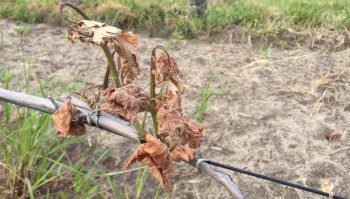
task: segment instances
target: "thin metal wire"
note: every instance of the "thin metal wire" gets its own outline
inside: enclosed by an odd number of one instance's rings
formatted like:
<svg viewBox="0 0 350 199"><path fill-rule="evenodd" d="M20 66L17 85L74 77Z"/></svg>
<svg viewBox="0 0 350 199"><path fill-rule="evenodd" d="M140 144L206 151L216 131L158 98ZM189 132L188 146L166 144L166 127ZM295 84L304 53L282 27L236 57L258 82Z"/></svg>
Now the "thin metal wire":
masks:
<svg viewBox="0 0 350 199"><path fill-rule="evenodd" d="M41 112L49 114L51 114L55 111L51 110L42 108L40 108L36 106L29 105L27 104L21 103L14 101L2 98L0 98L0 102L1 101L17 105L23 107L24 107L35 110Z"/></svg>
<svg viewBox="0 0 350 199"><path fill-rule="evenodd" d="M208 160L204 161L209 164L214 166L219 167L233 171L256 177L259 178L281 184L291 187L309 192L327 197L337 199L347 199L347 198L339 196L338 196L328 193L318 190L307 187L289 182L277 179L273 177L267 176L260 174L252 172L246 170L231 166L226 165Z"/></svg>

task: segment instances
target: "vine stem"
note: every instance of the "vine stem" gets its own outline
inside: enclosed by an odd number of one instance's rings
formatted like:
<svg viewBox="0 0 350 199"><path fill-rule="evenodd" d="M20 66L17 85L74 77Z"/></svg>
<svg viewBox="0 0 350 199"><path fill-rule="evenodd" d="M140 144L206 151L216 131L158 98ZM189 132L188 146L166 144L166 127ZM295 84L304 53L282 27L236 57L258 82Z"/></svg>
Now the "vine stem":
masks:
<svg viewBox="0 0 350 199"><path fill-rule="evenodd" d="M102 44L101 46L103 50L105 55L108 62L108 66L113 76L115 83L115 84L117 88L121 87L121 83L119 79L119 74L114 61L113 56L108 47L107 44ZM105 77L105 79L107 78L109 77ZM107 71L106 74L107 76ZM109 76L109 73L108 74Z"/></svg>
<svg viewBox="0 0 350 199"><path fill-rule="evenodd" d="M67 6L71 8L75 11L82 17L86 20L90 20L86 13L76 6L70 3L66 2L61 2L59 5L59 12L60 16L64 22L65 22L68 27L68 28L73 29L69 24L74 23L72 24L76 24L78 23L74 21L67 18L63 13L64 8ZM113 76L115 83L116 87L121 87L121 83L120 83L118 71L116 67L115 63L113 59L113 56L109 49L107 44L102 44L101 46L103 50L105 55L108 62L108 67L110 70ZM107 68L105 79L104 77L104 87L106 87L106 78L108 83L109 72Z"/></svg>
<svg viewBox="0 0 350 199"><path fill-rule="evenodd" d="M152 118L152 120L156 136L159 138L158 131L158 125L156 109L156 103L154 99L155 99L155 78L153 73L152 72L152 67L151 65L150 78L150 111Z"/></svg>
<svg viewBox="0 0 350 199"><path fill-rule="evenodd" d="M156 50L159 49L160 49L167 55L168 59L168 64L170 67L170 57L167 51L163 46L159 45L158 45L152 49L151 58L150 77L150 99L151 97L150 106L150 110L152 118L153 124L155 131L156 136L159 140L160 139L160 135L158 133L158 125L156 108L155 93L155 76L153 72L154 71L156 70Z"/></svg>

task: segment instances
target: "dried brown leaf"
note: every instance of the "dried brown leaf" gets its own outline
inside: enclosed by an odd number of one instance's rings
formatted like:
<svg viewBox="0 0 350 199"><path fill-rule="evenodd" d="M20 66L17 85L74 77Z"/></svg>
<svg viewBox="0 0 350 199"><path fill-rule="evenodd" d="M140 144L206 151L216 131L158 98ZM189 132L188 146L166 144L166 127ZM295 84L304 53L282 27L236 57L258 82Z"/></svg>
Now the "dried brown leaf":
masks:
<svg viewBox="0 0 350 199"><path fill-rule="evenodd" d="M94 109L99 101L100 100L101 92L98 86L91 86L83 90L80 94L76 92L73 93L77 94L81 95L80 96L87 105L89 105L90 108Z"/></svg>
<svg viewBox="0 0 350 199"><path fill-rule="evenodd" d="M182 115L182 98L180 94L172 91L173 90L168 90L168 91L165 98L160 98L156 99L156 110L158 110L165 104L167 104L175 109L177 109Z"/></svg>
<svg viewBox="0 0 350 199"><path fill-rule="evenodd" d="M176 139L181 131L183 130L183 124L182 117L178 110L175 109L165 104L159 110L157 114L157 117L159 134L164 138L170 135L172 139L172 141L176 141Z"/></svg>
<svg viewBox="0 0 350 199"><path fill-rule="evenodd" d="M333 142L334 142L340 139L341 138L341 134L337 133L334 133L327 135L326 138L328 141Z"/></svg>
<svg viewBox="0 0 350 199"><path fill-rule="evenodd" d="M182 75L176 63L171 56L169 56L165 54L165 55L160 56L156 61L156 64L157 68L155 72L156 73L155 76L156 84L160 84L160 83L168 80L172 80L169 78L173 77L177 77L181 78Z"/></svg>
<svg viewBox="0 0 350 199"><path fill-rule="evenodd" d="M183 121L185 126L185 134L186 134L185 138L190 148L196 149L199 148L200 144L201 144L204 132L204 129L198 126L198 124L194 123L190 118L190 117L186 115L183 117Z"/></svg>
<svg viewBox="0 0 350 199"><path fill-rule="evenodd" d="M157 98L162 99L166 97L168 92L169 91L176 92L180 92L178 88L177 88L175 84L174 84L170 81L165 81L163 82L159 83L161 84L156 85L155 89L155 93L157 97Z"/></svg>
<svg viewBox="0 0 350 199"><path fill-rule="evenodd" d="M122 33L121 37L122 37L123 40L127 42L132 46L135 48L138 48L139 39L138 36L131 32L125 32L127 33Z"/></svg>
<svg viewBox="0 0 350 199"><path fill-rule="evenodd" d="M137 66L138 67L133 67L128 63L126 59L120 58L119 62L118 67L120 73L119 76L123 84L124 85L131 84L137 77L140 72L140 68Z"/></svg>
<svg viewBox="0 0 350 199"><path fill-rule="evenodd" d="M166 97L168 90L175 92L183 93L184 91L184 87L181 83L180 79L181 79L182 75L176 63L173 59L166 51L163 47L157 46L159 47L154 48L152 52L152 56L156 57L155 49L160 48L165 52L165 54L156 59L154 57L155 61L151 61L154 67L151 71L155 78L155 86L156 94L157 98L162 98Z"/></svg>
<svg viewBox="0 0 350 199"><path fill-rule="evenodd" d="M176 145L172 152L171 151L172 156L171 156L173 161L183 161L188 162L194 158L194 153L192 149L186 146Z"/></svg>
<svg viewBox="0 0 350 199"><path fill-rule="evenodd" d="M128 33L123 33L119 36L116 37L115 48L117 52L120 56L120 60L118 65L120 73L120 77L122 80L124 85L132 83L140 72L139 61L140 57L138 49L138 36L134 34L131 32L126 32Z"/></svg>
<svg viewBox="0 0 350 199"><path fill-rule="evenodd" d="M57 129L57 135L64 137L75 136L79 136L85 134L86 129L84 124L83 122L78 120L78 115L79 117L80 113L72 103L70 99L66 99L62 107L53 113L52 118Z"/></svg>
<svg viewBox="0 0 350 199"><path fill-rule="evenodd" d="M342 136L345 132L345 129L343 128L339 128L341 129L338 129L334 132L327 135L326 138L328 141L333 142L334 142L342 138Z"/></svg>
<svg viewBox="0 0 350 199"><path fill-rule="evenodd" d="M164 144L158 139L147 133L146 138L146 143L140 145L130 158L124 167L125 170L130 167L136 160L144 162L149 168L153 176L159 181L163 188L167 193L172 191L171 179L173 171L171 157L170 153L166 145Z"/></svg>
<svg viewBox="0 0 350 199"><path fill-rule="evenodd" d="M120 35L122 34L122 30L118 28L111 26L107 24L95 21L87 20L83 20L78 23L78 27L76 27L79 31L83 32L86 34L91 34L92 38L87 42L90 42L99 45L103 44L106 42L110 42L116 35Z"/></svg>
<svg viewBox="0 0 350 199"><path fill-rule="evenodd" d="M160 134L162 138L166 138L169 134L172 140L174 146L175 145L180 142L179 137L180 135L183 131L184 125L182 119L182 117L181 98L176 95L171 91L168 91L168 94L164 104L159 109L157 115L158 126L159 134Z"/></svg>
<svg viewBox="0 0 350 199"><path fill-rule="evenodd" d="M138 44L138 37L131 32L124 33L118 28L111 26L107 24L89 20L82 20L75 24L69 29L67 38L71 41L80 40L82 43L100 45L111 44L120 57L120 66L121 76L125 80L124 84L128 84L132 82L140 72L139 61L140 53L137 46Z"/></svg>
<svg viewBox="0 0 350 199"><path fill-rule="evenodd" d="M148 102L148 96L145 91L141 88L131 84L118 88L106 89L104 93L105 102L101 106L101 110L105 111L113 115L117 116L121 116L132 123L134 123L136 118L137 113L147 110Z"/></svg>

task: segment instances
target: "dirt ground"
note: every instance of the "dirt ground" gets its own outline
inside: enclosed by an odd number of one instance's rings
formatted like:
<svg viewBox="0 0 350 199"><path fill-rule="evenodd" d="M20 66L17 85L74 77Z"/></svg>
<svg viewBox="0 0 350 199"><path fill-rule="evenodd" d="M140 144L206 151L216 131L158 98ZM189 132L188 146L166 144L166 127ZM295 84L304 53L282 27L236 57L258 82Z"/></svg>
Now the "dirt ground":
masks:
<svg viewBox="0 0 350 199"><path fill-rule="evenodd" d="M205 129L205 138L200 151L203 156L213 160L319 189L323 181L333 185L333 193L350 197L350 149L334 153L335 150L350 146L350 123L350 50L334 52L314 51L302 47L288 50L274 48L266 57L260 47L234 43L212 43L196 41L179 42L174 44L162 39L141 36L140 48L145 70L141 73L139 84L147 88L147 69L151 48L158 44L170 47L169 52L175 59L184 75L183 82L186 87L183 103L185 112L194 117L196 110L196 103L211 71L214 75L213 88L220 87L229 91L227 95L211 98L204 120L200 123ZM73 45L65 39L65 32L62 28L44 24L33 25L31 31L22 38L24 53L31 64L31 85L37 84L37 80L44 80L55 73L55 79L62 87L71 82L101 83L106 64L103 54L97 47L87 46L77 43ZM170 198L230 198L229 194L217 183L187 164L177 163L173 180L174 191ZM249 198L320 198L319 196L232 172L230 174L241 190ZM0 57L12 73L19 75L22 70L22 54L20 48L21 39L14 31L16 23L3 20L0 23ZM109 172L121 168L136 146L124 138L91 129L91 136L97 139L104 139L102 143L106 146L113 148L114 156L104 162ZM132 174L113 177L116 183L131 185L135 183ZM324 136L334 132L342 132L342 139L332 142L327 141ZM153 191L156 185L152 183L145 188Z"/></svg>

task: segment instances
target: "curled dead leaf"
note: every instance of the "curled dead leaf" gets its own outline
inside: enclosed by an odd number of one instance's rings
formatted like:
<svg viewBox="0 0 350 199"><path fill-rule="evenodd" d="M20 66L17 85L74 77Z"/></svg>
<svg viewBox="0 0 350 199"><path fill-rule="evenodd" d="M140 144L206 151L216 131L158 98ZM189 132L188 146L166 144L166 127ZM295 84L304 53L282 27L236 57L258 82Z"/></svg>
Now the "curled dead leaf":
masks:
<svg viewBox="0 0 350 199"><path fill-rule="evenodd" d="M188 162L194 158L194 153L192 149L186 146L176 145L172 151L171 154L173 155L171 156L173 161L183 161Z"/></svg>
<svg viewBox="0 0 350 199"><path fill-rule="evenodd" d="M132 83L140 72L139 61L140 57L138 47L138 36L134 34L131 32L127 32L115 37L114 46L116 50L116 51L120 57L120 60L118 61L118 65L120 73L120 77L124 85Z"/></svg>
<svg viewBox="0 0 350 199"><path fill-rule="evenodd" d="M93 44L100 45L110 42L111 42L116 35L120 35L122 34L122 30L104 23L99 22L90 20L82 20L75 24L73 25L71 29L68 29L68 38L74 39L73 40L73 41L78 39L79 40L83 43L89 44L89 43Z"/></svg>
<svg viewBox="0 0 350 199"><path fill-rule="evenodd" d="M170 135L173 145L177 145L180 141L179 139L180 135L183 131L184 125L182 119L182 115L181 98L180 96L175 94L171 91L168 91L167 97L164 103L163 102L159 102L156 104L163 103L162 105L159 109L157 113L157 117L159 134L160 134L163 139L169 135Z"/></svg>
<svg viewBox="0 0 350 199"><path fill-rule="evenodd" d="M136 78L140 72L141 71L139 67L134 67L130 66L126 59L120 58L119 62L118 67L120 73L119 76L123 84L124 85L131 84Z"/></svg>
<svg viewBox="0 0 350 199"><path fill-rule="evenodd" d="M156 94L157 98L165 98L168 91L169 90L176 92L182 93L184 92L184 88L180 80L182 76L182 75L176 63L173 59L168 53L164 47L160 46L156 46L152 51L151 68L151 73L154 75L155 81ZM163 55L158 58L156 58L156 51L157 49L161 49L164 53L164 55Z"/></svg>
<svg viewBox="0 0 350 199"><path fill-rule="evenodd" d="M185 115L183 118L183 122L184 122L187 142L190 148L196 149L199 148L200 144L201 144L204 132L204 129L198 126L198 124L194 123L190 118L189 116Z"/></svg>
<svg viewBox="0 0 350 199"><path fill-rule="evenodd" d="M149 134L147 134L145 140L146 138L146 143L140 145L130 158L124 167L124 170L128 168L136 161L143 161L149 168L153 176L159 181L163 188L167 193L172 191L171 179L173 171L171 157L170 153L166 145L156 138Z"/></svg>
<svg viewBox="0 0 350 199"><path fill-rule="evenodd" d="M171 77L176 77L181 78L182 75L176 63L170 55L165 54L161 56L156 60L156 65L155 76L156 84L160 84L161 82L166 81L171 79Z"/></svg>
<svg viewBox="0 0 350 199"><path fill-rule="evenodd" d="M329 142L334 142L342 138L342 135L345 134L346 130L345 128L340 128L338 129L334 132L327 135L326 138Z"/></svg>
<svg viewBox="0 0 350 199"><path fill-rule="evenodd" d="M124 33L123 32L121 36L123 40L127 42L132 46L135 48L138 48L139 39L138 36L133 33L129 31L129 32Z"/></svg>
<svg viewBox="0 0 350 199"><path fill-rule="evenodd" d="M138 112L142 112L147 110L148 104L148 96L145 91L141 88L131 84L119 88L106 89L104 93L105 102L101 106L101 110L105 111L113 115L117 116L121 116L132 123L134 123Z"/></svg>
<svg viewBox="0 0 350 199"><path fill-rule="evenodd" d="M170 90L168 90L166 97L167 98L157 99L156 100L156 110L158 110L165 104L166 104L171 107L172 107L177 110L182 114L182 98L180 94L172 91Z"/></svg>
<svg viewBox="0 0 350 199"><path fill-rule="evenodd" d="M169 106L165 104L159 110L157 114L157 117L159 134L164 138L170 135L172 139L178 137L178 135L183 129L183 124L182 117L178 110L174 109L173 107L169 107Z"/></svg>
<svg viewBox="0 0 350 199"><path fill-rule="evenodd" d="M170 81L166 81L162 82L160 84L156 85L155 90L156 97L159 99L163 99L166 98L168 92L170 91L174 92L178 92L179 91L177 87Z"/></svg>
<svg viewBox="0 0 350 199"><path fill-rule="evenodd" d="M75 108L77 107L74 106L69 98L67 98L64 102L63 106L53 113L52 118L57 129L57 135L64 137L75 136L79 136L85 134L86 129L84 123L78 119L79 115L80 115L80 111Z"/></svg>
<svg viewBox="0 0 350 199"><path fill-rule="evenodd" d="M73 94L75 94L79 95L88 106L93 109L97 107L96 106L100 99L101 94L100 90L98 86L91 86L85 89L80 93L76 92L73 92Z"/></svg>
<svg viewBox="0 0 350 199"><path fill-rule="evenodd" d="M74 43L77 40L81 41L82 43L100 45L98 46L109 44L114 47L114 49L120 57L120 63L119 65L121 73L121 77L123 77L124 84L128 84L132 82L140 72L139 61L140 53L138 47L138 37L131 32L123 33L121 29L114 27L104 23L88 20L80 20L77 24L73 24L68 30L67 38Z"/></svg>

